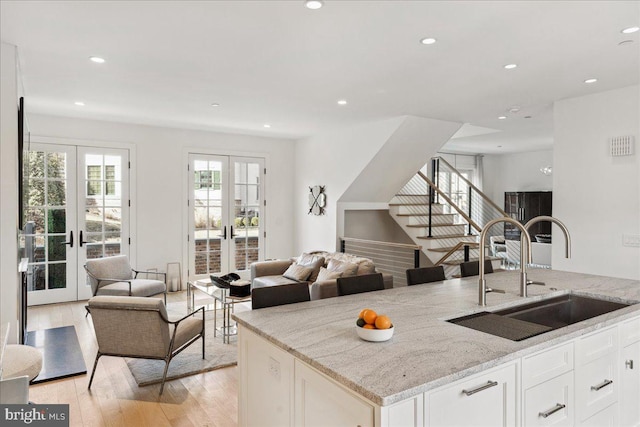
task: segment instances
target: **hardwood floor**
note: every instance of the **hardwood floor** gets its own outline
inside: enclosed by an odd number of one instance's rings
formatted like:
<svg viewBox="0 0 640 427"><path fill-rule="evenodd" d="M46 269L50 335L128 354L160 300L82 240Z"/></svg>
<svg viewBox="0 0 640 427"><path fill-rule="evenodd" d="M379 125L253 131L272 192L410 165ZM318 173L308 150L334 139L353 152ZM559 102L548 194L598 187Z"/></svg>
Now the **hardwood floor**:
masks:
<svg viewBox="0 0 640 427"><path fill-rule="evenodd" d="M34 385L30 386L30 401L40 404L55 404L62 403L70 405L70 426L194 426L231 427L237 425L237 367L230 367L167 382L163 395L159 396L159 384L139 388L122 358L104 356L100 359L91 390L86 389L97 350L91 317L85 317L85 301L30 307L28 311L28 331L71 325L75 326L87 368L88 374ZM186 301L186 291L168 294L168 302Z"/></svg>

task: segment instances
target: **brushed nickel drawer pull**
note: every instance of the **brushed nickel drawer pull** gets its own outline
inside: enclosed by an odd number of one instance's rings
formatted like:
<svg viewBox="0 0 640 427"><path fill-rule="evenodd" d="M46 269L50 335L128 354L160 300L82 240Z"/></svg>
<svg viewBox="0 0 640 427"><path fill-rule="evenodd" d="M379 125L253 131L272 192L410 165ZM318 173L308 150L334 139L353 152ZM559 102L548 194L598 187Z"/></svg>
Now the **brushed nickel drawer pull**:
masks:
<svg viewBox="0 0 640 427"><path fill-rule="evenodd" d="M603 388L613 383L613 381L611 380L605 380L604 382L600 384L595 386L591 386L591 390L598 391Z"/></svg>
<svg viewBox="0 0 640 427"><path fill-rule="evenodd" d="M483 385L470 390L465 389L461 392L468 396L472 395L476 393L484 390L498 385L498 382L492 381L488 381L487 383Z"/></svg>
<svg viewBox="0 0 640 427"><path fill-rule="evenodd" d="M546 411L538 413L540 417L546 418L560 410L564 409L567 406L564 404L557 403L554 407Z"/></svg>

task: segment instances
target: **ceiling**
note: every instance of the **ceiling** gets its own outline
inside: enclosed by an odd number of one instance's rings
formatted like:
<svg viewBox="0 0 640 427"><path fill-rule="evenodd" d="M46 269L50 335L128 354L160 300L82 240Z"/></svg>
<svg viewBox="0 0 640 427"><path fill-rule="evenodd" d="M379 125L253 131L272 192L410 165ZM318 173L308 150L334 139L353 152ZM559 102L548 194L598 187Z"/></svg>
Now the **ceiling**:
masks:
<svg viewBox="0 0 640 427"><path fill-rule="evenodd" d="M316 11L305 8L302 0L279 1L95 1L1 1L1 41L17 45L28 112L144 124L300 139L325 130L402 115L413 115L473 124L466 136L452 139L446 147L452 151L494 153L551 149L553 141L553 101L638 84L640 72L640 33L621 34L623 28L640 25L640 1L365 1L326 0L324 7ZM436 37L437 43L425 46L419 42L424 37ZM95 64L87 59L93 55L105 58L105 64ZM504 64L517 63L517 69L505 70ZM516 114L506 111L514 105L521 109ZM584 84L585 78L598 78L596 83ZM488 128L475 137L473 129ZM347 105L337 105L339 99L347 99Z"/></svg>

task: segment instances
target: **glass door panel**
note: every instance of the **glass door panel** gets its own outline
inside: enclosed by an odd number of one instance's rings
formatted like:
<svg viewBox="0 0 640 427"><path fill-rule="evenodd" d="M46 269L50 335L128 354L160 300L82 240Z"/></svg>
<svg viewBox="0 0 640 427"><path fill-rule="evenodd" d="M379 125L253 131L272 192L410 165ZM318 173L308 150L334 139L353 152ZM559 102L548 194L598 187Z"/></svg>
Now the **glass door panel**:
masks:
<svg viewBox="0 0 640 427"><path fill-rule="evenodd" d="M262 259L263 223L261 215L263 203L263 159L193 154L189 157L190 166L189 193L189 277L203 277L213 274L225 274L232 271L248 269L251 263Z"/></svg>
<svg viewBox="0 0 640 427"><path fill-rule="evenodd" d="M29 305L34 305L75 300L77 293L77 241L72 241L76 218L75 193L75 147L32 143L25 161L29 163L25 169L27 186L25 190L25 222L20 240L21 257L29 258L27 282L28 298Z"/></svg>
<svg viewBox="0 0 640 427"><path fill-rule="evenodd" d="M250 264L261 259L264 235L262 218L260 214L263 203L262 174L264 168L262 159L248 158L232 158L235 193L233 210L235 217L234 237L232 242L231 255L234 260L232 270L245 270L250 268Z"/></svg>
<svg viewBox="0 0 640 427"><path fill-rule="evenodd" d="M79 262L81 266L85 264L86 260L123 254L129 255L129 166L128 150L85 147L78 147L78 169L80 173L78 179L78 187L80 191L78 197L81 212L78 223L79 235ZM82 268L79 272L80 281L79 298L88 298L92 295L86 280L86 274Z"/></svg>

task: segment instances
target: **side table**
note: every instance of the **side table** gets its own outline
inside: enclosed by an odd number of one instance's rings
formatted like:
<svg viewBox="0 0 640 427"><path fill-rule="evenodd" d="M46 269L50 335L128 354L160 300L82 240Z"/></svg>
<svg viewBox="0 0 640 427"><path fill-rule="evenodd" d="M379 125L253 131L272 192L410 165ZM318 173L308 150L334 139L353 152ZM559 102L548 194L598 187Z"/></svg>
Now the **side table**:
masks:
<svg viewBox="0 0 640 427"><path fill-rule="evenodd" d="M243 297L237 297L229 295L229 289L219 287L208 279L200 279L202 280L191 281L187 282L187 302L188 310L191 311L195 309L195 297L194 292L196 289L205 293L214 299L213 309L214 313L214 338L219 330L222 334L223 342L229 344L231 336L237 335L237 328L234 322L232 325L231 315L234 311L234 304L251 301L251 296ZM217 327L217 316L218 302L222 310L222 327Z"/></svg>

